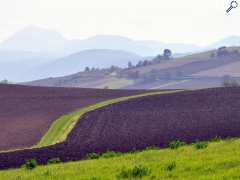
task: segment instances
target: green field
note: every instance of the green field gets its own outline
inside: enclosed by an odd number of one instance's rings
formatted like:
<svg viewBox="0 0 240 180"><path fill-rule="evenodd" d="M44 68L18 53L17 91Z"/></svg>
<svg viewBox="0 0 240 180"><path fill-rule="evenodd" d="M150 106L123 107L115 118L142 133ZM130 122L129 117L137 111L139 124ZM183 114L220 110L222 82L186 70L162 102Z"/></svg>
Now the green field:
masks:
<svg viewBox="0 0 240 180"><path fill-rule="evenodd" d="M67 137L68 135L74 127L81 116L82 116L86 113L94 110L100 108L104 107L108 105L136 98L153 95L162 94L166 94L179 92L179 90L173 90L171 91L164 91L145 93L143 94L124 97L108 100L89 106L81 109L77 111L61 117L54 122L48 131L43 137L40 142L35 146L38 147L42 147L51 145L64 141Z"/></svg>
<svg viewBox="0 0 240 180"><path fill-rule="evenodd" d="M107 81L96 87L97 88L103 88L108 87L110 89L120 89L127 86L134 84L134 81L132 80L122 78L118 78L112 77L114 78L109 78Z"/></svg>
<svg viewBox="0 0 240 180"><path fill-rule="evenodd" d="M0 171L0 180L46 180L50 179L55 180L111 180L118 179L119 175L123 168L126 170L130 170L137 166L141 166L148 169L149 173L141 178L146 180L153 179L181 179L188 180L203 179L201 180L214 179L218 180L221 179L240 179L240 139L231 139L229 140L212 142L204 149L196 149L195 145L189 145L181 147L178 149L166 149L146 150L141 152L129 153L113 158L102 158L95 160L88 160L54 165L40 166L32 170L27 170L23 168L14 170L8 170ZM131 178L121 178L124 179L137 179L133 177Z"/></svg>

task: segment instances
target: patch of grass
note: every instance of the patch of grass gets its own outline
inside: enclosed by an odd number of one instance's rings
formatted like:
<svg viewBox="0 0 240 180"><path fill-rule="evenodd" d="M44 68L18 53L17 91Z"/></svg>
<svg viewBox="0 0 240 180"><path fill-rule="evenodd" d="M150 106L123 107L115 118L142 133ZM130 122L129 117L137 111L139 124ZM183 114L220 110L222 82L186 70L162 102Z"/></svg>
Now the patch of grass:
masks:
<svg viewBox="0 0 240 180"><path fill-rule="evenodd" d="M49 165L53 164L57 164L61 163L61 162L60 158L51 158L53 159L49 159L47 163Z"/></svg>
<svg viewBox="0 0 240 180"><path fill-rule="evenodd" d="M186 145L186 143L182 141L178 140L170 142L169 147L172 149L177 149L185 145Z"/></svg>
<svg viewBox="0 0 240 180"><path fill-rule="evenodd" d="M109 151L107 152L102 154L101 157L102 158L109 158L118 157L124 154L120 152Z"/></svg>
<svg viewBox="0 0 240 180"><path fill-rule="evenodd" d="M61 117L54 121L50 128L37 145L36 147L43 147L53 145L57 143L63 142L67 137L68 135L75 126L79 119L86 113L112 104L132 99L147 96L162 94L166 94L179 92L182 90L173 90L171 91L161 91L157 92L145 93L137 95L130 96L117 98L100 102L90 106L86 107L83 108L77 111Z"/></svg>
<svg viewBox="0 0 240 180"><path fill-rule="evenodd" d="M140 165L138 166L133 167L135 168L129 169L125 168L125 167L121 169L120 173L117 176L118 179L122 179L137 178L143 178L145 176L149 176L151 174L151 170L148 168L144 166Z"/></svg>
<svg viewBox="0 0 240 180"><path fill-rule="evenodd" d="M176 167L176 163L175 162L171 162L171 163L167 165L166 170L169 171L173 171Z"/></svg>
<svg viewBox="0 0 240 180"><path fill-rule="evenodd" d="M27 160L25 164L23 166L28 170L32 170L37 167L38 164L36 160L34 159L29 159L31 160Z"/></svg>
<svg viewBox="0 0 240 180"><path fill-rule="evenodd" d="M90 159L88 160L93 159L99 159L100 157L100 155L96 153L89 153L88 155L87 153L86 159Z"/></svg>
<svg viewBox="0 0 240 180"><path fill-rule="evenodd" d="M208 142L203 141L201 142L196 142L194 145L195 148L199 150L199 149L203 149L207 148L208 144Z"/></svg>

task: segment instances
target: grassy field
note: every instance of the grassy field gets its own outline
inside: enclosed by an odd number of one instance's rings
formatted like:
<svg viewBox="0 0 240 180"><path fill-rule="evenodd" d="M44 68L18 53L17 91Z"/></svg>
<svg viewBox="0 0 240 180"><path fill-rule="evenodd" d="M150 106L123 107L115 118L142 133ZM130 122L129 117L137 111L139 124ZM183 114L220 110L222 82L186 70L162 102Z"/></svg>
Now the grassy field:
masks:
<svg viewBox="0 0 240 180"><path fill-rule="evenodd" d="M97 88L103 88L108 87L110 89L120 89L127 86L134 84L134 81L132 80L121 78L108 78L110 79L106 82L96 87Z"/></svg>
<svg viewBox="0 0 240 180"><path fill-rule="evenodd" d="M68 133L69 134L76 124L79 118L86 113L99 108L115 103L131 99L147 96L160 94L173 93L180 92L175 90L171 91L163 91L147 93L131 96L118 98L104 101L87 107L81 109L77 111L61 117L54 122L48 131L43 137L40 142L35 146L38 147L42 147L51 145L64 141L67 137Z"/></svg>
<svg viewBox="0 0 240 180"><path fill-rule="evenodd" d="M8 170L0 171L0 179L7 180L45 180L50 179L59 180L57 179L66 180L103 180L126 179L136 179L142 175L142 179L148 180L151 179L181 179L188 180L197 179L208 180L217 179L215 180L224 179L240 179L240 139L231 139L229 140L212 142L208 143L208 146L203 149L197 149L195 145L188 145L175 149L152 149L139 152L124 154L118 157L106 158L101 157L100 159L83 161L52 165L40 166L32 170L28 170L23 168L14 170ZM135 166L135 171L130 171L134 168Z"/></svg>

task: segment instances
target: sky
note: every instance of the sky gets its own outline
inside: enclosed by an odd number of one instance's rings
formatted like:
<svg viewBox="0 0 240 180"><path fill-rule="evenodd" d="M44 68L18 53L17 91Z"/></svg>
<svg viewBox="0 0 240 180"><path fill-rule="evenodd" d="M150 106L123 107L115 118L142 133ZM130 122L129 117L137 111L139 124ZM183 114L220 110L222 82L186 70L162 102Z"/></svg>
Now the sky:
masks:
<svg viewBox="0 0 240 180"><path fill-rule="evenodd" d="M61 33L69 39L80 38L80 39L102 34L107 35L118 35L127 37L138 40L155 40L170 43L189 43L201 45L206 45L213 42L232 35L240 35L240 26L239 22L240 14L240 6L227 15L226 10L232 0L6 0L0 0L0 42L11 36L11 35L29 25L33 25L57 31Z"/></svg>

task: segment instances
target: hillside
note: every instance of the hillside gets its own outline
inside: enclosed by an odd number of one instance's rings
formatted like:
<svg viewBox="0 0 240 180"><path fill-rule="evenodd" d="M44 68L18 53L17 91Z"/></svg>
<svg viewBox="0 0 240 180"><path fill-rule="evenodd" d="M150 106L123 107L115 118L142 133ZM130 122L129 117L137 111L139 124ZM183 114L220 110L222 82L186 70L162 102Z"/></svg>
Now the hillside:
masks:
<svg viewBox="0 0 240 180"><path fill-rule="evenodd" d="M190 55L177 58L173 58L169 60L159 59L157 57L153 59L151 58L146 61L142 61L141 65L138 64L130 68L110 70L83 72L63 77L44 79L28 83L29 85L50 86L58 86L69 87L67 86L80 87L102 88L106 87L111 88L136 89L155 89L159 88L170 89L191 89L215 87L222 86L223 81L226 76L233 77L237 79L240 79L238 72L240 64L240 51L239 47L230 47L222 50L219 49ZM222 51L227 54L221 55Z"/></svg>
<svg viewBox="0 0 240 180"><path fill-rule="evenodd" d="M129 52L118 50L97 49L93 49L91 50L87 50L76 53L63 58L58 59L53 62L50 63L36 69L37 72L40 73L40 76L44 76L53 77L67 75L79 72L79 71L83 71L86 67L93 68L91 67L98 68L104 68L113 66L126 67L129 61L136 63L137 61L142 59L142 57L136 54L131 53Z"/></svg>
<svg viewBox="0 0 240 180"><path fill-rule="evenodd" d="M67 88L55 88L33 87L10 85L0 85L0 125L0 151L5 150L29 147L34 145L39 142L42 137L48 130L54 121L61 116L79 109L80 108L108 99L131 95L138 94L146 91L135 91L113 90L99 90L89 89Z"/></svg>
<svg viewBox="0 0 240 180"><path fill-rule="evenodd" d="M49 159L57 157L65 162L79 160L85 158L87 154L92 152L101 153L111 150L125 152L144 149L150 146L165 147L174 140L181 140L188 143L192 143L196 141L203 141L212 139L217 137L222 138L239 137L239 120L240 113L238 108L240 103L239 88L219 88L215 89L210 89L194 91L189 91L152 95L115 103L86 113L81 118L77 123L64 142L47 147L16 151L12 152L0 153L1 164L0 168L20 167L26 160L34 158L41 164L45 164Z"/></svg>
<svg viewBox="0 0 240 180"><path fill-rule="evenodd" d="M240 170L239 164L240 158L240 154L239 150L240 144L240 139L230 139L228 140L215 140L215 142L210 142L206 148L201 149L197 149L195 145L188 145L175 150L169 149L162 149L152 148L139 152L134 152L121 155L118 153L111 153L103 155L100 159L93 160L89 160L44 166L40 166L30 172L23 168L19 169L0 171L0 179L16 179L20 177L23 179L29 179L48 180L57 179L66 180L70 179L75 180L91 180L95 179L102 180L117 180L121 172L132 171L134 167L141 167L151 171L140 179L146 180L153 179L165 179L163 180L178 179L213 180L226 179L238 179ZM135 178L139 177L142 173L135 173ZM133 173L129 173L129 177L124 179L129 179Z"/></svg>

